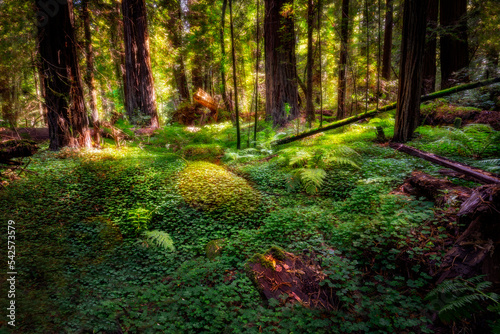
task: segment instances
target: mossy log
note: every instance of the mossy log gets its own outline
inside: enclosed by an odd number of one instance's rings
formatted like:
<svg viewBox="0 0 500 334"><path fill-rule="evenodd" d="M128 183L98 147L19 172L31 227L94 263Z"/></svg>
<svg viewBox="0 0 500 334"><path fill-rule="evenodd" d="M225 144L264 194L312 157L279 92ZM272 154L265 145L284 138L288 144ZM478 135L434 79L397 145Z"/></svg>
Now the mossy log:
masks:
<svg viewBox="0 0 500 334"><path fill-rule="evenodd" d="M449 168L474 179L479 182L485 184L500 184L500 180L497 176L482 170L463 164L456 162L434 154L422 151L406 145L397 143L393 143L389 146L394 149L422 159L426 160L444 167Z"/></svg>
<svg viewBox="0 0 500 334"><path fill-rule="evenodd" d="M27 157L31 156L37 152L39 148L35 142L30 140L11 140L0 143L0 163L7 164L17 164L10 159L14 158Z"/></svg>
<svg viewBox="0 0 500 334"><path fill-rule="evenodd" d="M337 121L325 126L307 131L294 136L283 138L272 143L274 145L280 145L289 143L298 140L326 131L338 128L355 122L364 119L374 116L380 113L392 110L396 108L396 103L392 103L378 109L374 109L367 112ZM500 77L483 81L462 85L432 93L421 97L421 102L429 101L456 93L493 84L500 82Z"/></svg>

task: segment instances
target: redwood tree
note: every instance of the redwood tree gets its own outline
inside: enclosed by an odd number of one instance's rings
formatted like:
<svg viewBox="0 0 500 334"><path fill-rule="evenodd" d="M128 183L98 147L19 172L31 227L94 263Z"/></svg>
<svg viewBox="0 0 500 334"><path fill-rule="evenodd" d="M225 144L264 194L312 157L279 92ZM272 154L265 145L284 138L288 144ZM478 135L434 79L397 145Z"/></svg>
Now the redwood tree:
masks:
<svg viewBox="0 0 500 334"><path fill-rule="evenodd" d="M313 0L308 0L307 30L307 39L308 43L307 54L307 78L306 101L306 116L309 126L310 127L315 117L314 107L312 99L313 91L313 36L313 25L314 13Z"/></svg>
<svg viewBox="0 0 500 334"><path fill-rule="evenodd" d="M440 37L441 82L441 89L445 89L454 86L457 80L455 73L467 67L469 62L468 49L467 24L467 0L440 0L440 20L442 33Z"/></svg>
<svg viewBox="0 0 500 334"><path fill-rule="evenodd" d="M411 139L413 133L419 122L420 104L420 96L422 84L422 78L423 58L425 43L426 19L427 1L424 1L425 5L422 5L422 0L405 0L404 5L400 73L398 89L397 110L395 124L394 136L393 140L397 142L405 142Z"/></svg>
<svg viewBox="0 0 500 334"><path fill-rule="evenodd" d="M297 83L294 25L291 0L265 0L265 14L264 29L265 51L265 69L266 91L266 113L267 117L272 117L274 126L283 126L290 120L299 117Z"/></svg>
<svg viewBox="0 0 500 334"><path fill-rule="evenodd" d="M338 96L337 119L339 120L344 118L346 114L345 102L346 88L346 72L348 49L349 20L349 0L342 0L341 37L340 56L339 65L338 90Z"/></svg>
<svg viewBox="0 0 500 334"><path fill-rule="evenodd" d="M438 7L439 3L438 0L429 0L428 12L427 17L427 23L426 44L424 53L423 70L423 78L422 95L426 95L435 91L436 71L436 56L437 34L436 30L437 26L438 14Z"/></svg>
<svg viewBox="0 0 500 334"><path fill-rule="evenodd" d="M45 6L41 1L35 1L37 13L38 37L38 46L45 89L44 96L47 112L50 142L49 150L57 150L65 146L89 147L91 143L88 125L88 119L85 108L81 78L75 44L75 36L73 6L72 0L68 0L62 3L58 2L49 7Z"/></svg>
<svg viewBox="0 0 500 334"><path fill-rule="evenodd" d="M90 18L88 4L89 0L82 0L82 15L84 23L85 44L86 56L87 68L86 70L85 81L89 91L90 99L89 103L91 111L92 124L94 128L94 133L93 137L96 144L99 144L100 140L99 131L99 117L97 107L97 101L95 85L94 74L94 54L92 44L90 25Z"/></svg>
<svg viewBox="0 0 500 334"><path fill-rule="evenodd" d="M392 43L393 21L393 11L392 0L386 0L386 11L384 33L384 44L383 48L382 71L382 77L386 80L390 80L391 74L391 61Z"/></svg>
<svg viewBox="0 0 500 334"><path fill-rule="evenodd" d="M122 6L125 48L125 108L130 121L136 123L140 116L149 116L149 124L153 129L158 127L158 118L155 93L151 66L147 18L145 0L122 0Z"/></svg>

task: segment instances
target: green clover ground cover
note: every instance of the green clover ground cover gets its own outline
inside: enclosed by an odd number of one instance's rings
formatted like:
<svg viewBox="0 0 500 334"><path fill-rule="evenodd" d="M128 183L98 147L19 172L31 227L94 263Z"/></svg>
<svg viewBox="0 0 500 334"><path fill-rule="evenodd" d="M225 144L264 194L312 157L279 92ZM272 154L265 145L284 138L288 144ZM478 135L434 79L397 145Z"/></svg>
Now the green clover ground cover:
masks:
<svg viewBox="0 0 500 334"><path fill-rule="evenodd" d="M430 237L428 232L437 223L430 202L389 194L414 168L435 173L436 168L427 163L372 143L373 131L358 127L348 132L340 131L294 144L299 149L315 150L339 143L346 145L360 154L359 169L343 166L328 166L322 188L312 196L303 187L289 183L293 171L284 152L271 160L260 160L259 152L252 161L250 149L243 162L233 161L226 167L204 162L187 162L172 149L164 148L166 141L177 138L180 146L189 144L178 140L182 136L197 138L197 143L211 144L208 129L189 136L172 127L151 140L153 146L82 152L67 150L56 153L41 151L30 166L38 175L29 174L0 191L1 221L16 220L18 282L16 300L18 308L16 333L80 333L85 332L124 333L344 333L429 332L425 298L430 282L427 253L444 243L445 233ZM260 253L274 245L297 254L304 252L315 254L327 275L322 284L338 302L336 311L313 310L302 305L276 300L264 303L244 271L245 262L256 253ZM150 240L152 236L167 236L170 247L163 248ZM441 254L434 252L431 265L438 266ZM221 135L214 143L221 144ZM216 245L217 252L209 251Z"/></svg>

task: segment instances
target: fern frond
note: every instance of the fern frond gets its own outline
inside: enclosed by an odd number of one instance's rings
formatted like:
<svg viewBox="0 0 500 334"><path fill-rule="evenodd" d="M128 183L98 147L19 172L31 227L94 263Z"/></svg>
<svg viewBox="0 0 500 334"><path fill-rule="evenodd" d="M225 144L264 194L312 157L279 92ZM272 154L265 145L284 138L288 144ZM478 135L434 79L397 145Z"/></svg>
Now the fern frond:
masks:
<svg viewBox="0 0 500 334"><path fill-rule="evenodd" d="M320 168L302 168L300 171L300 176L302 183L303 183L307 193L311 194L316 193L323 183L326 176L325 170Z"/></svg>
<svg viewBox="0 0 500 334"><path fill-rule="evenodd" d="M146 231L142 234L146 237L146 240L150 242L156 246L167 250L174 251L175 249L173 242L173 241L168 233L162 231L154 230L152 231Z"/></svg>
<svg viewBox="0 0 500 334"><path fill-rule="evenodd" d="M292 166L302 166L306 165L309 160L313 158L314 155L310 152L309 151L301 150L302 151L298 151L290 158L289 165Z"/></svg>

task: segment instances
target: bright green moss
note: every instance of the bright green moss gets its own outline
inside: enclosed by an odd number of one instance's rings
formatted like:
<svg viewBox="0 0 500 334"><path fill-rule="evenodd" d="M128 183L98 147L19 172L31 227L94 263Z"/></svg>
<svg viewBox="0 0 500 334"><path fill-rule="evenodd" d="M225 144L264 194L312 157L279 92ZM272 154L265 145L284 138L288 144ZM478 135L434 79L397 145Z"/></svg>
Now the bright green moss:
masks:
<svg viewBox="0 0 500 334"><path fill-rule="evenodd" d="M260 195L243 178L239 177L220 166L208 162L198 161L189 164L179 175L178 190L186 202L192 206L200 208L207 211L228 211L238 214L243 214L252 212L256 209L260 202Z"/></svg>
<svg viewBox="0 0 500 334"><path fill-rule="evenodd" d="M224 151L219 145L215 144L196 144L190 145L185 146L182 150L182 154L186 159L191 160L201 160L214 161L218 159L224 155Z"/></svg>

